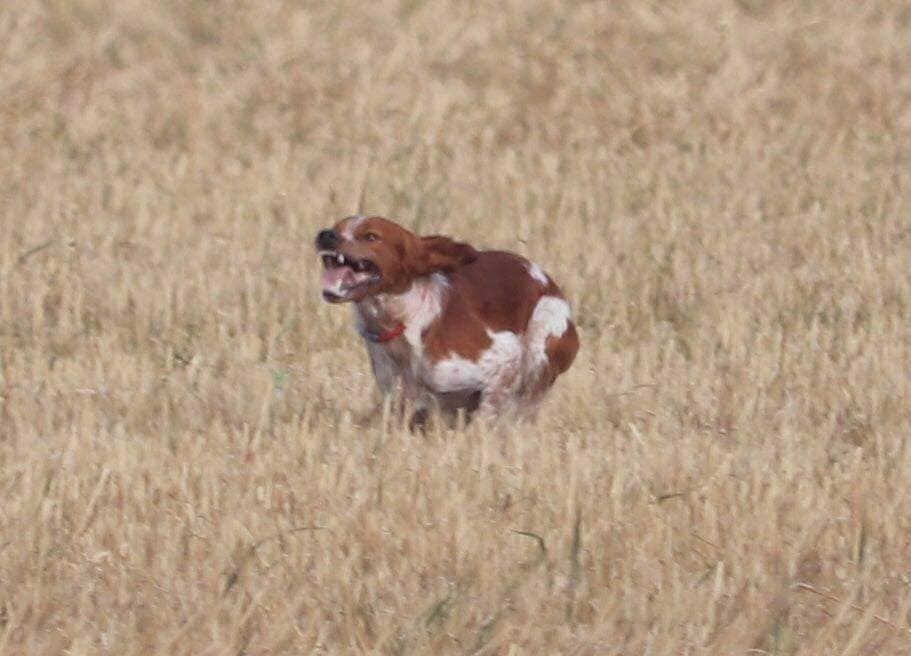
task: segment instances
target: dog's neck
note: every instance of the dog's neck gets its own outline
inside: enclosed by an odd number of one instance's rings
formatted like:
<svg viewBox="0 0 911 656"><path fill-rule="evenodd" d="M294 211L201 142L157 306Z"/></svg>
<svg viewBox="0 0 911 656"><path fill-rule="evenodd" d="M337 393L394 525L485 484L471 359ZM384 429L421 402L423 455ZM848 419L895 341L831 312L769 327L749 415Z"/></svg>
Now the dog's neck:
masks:
<svg viewBox="0 0 911 656"><path fill-rule="evenodd" d="M359 327L363 335L384 335L397 332L403 325L406 338L411 342L418 339L423 331L440 313L445 292L449 285L447 278L442 274L434 274L430 276L414 280L408 290L400 294L378 294L358 302L356 306Z"/></svg>

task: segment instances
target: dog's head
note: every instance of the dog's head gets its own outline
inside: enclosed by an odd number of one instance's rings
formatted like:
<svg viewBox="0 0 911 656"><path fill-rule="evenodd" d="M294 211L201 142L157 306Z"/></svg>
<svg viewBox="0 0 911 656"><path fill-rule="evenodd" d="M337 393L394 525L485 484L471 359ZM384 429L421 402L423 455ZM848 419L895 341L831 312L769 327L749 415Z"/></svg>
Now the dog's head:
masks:
<svg viewBox="0 0 911 656"><path fill-rule="evenodd" d="M438 272L449 272L476 259L477 252L470 245L439 236L420 237L391 221L378 217L353 216L342 220L332 228L320 231L316 239L316 249L324 264L324 271L322 279L323 295L327 301L337 303L350 301L357 302L376 294L397 294L407 291L414 280Z"/></svg>

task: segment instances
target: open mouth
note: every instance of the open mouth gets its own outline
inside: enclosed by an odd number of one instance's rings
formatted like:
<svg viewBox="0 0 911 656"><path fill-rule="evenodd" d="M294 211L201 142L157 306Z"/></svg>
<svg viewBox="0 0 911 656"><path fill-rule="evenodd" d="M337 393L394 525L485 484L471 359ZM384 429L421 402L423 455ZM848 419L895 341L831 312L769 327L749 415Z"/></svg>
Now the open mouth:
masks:
<svg viewBox="0 0 911 656"><path fill-rule="evenodd" d="M360 300L366 293L367 288L381 279L379 270L375 263L367 259L356 259L335 251L319 251L324 267L322 279L323 295L326 300L332 302L338 302Z"/></svg>

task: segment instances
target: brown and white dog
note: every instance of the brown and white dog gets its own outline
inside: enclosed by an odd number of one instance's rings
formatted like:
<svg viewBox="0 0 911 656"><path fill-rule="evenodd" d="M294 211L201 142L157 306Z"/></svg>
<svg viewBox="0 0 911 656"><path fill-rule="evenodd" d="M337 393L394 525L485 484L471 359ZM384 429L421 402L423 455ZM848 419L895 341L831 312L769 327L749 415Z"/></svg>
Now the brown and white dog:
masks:
<svg viewBox="0 0 911 656"><path fill-rule="evenodd" d="M472 246L441 236L419 236L391 221L378 217L352 216L317 234L316 248L323 262L322 294L331 303L354 302L358 327L365 341L376 380L384 395L400 388L404 400L416 409L410 423L412 428L423 424L431 408L452 415L459 409L492 414L514 411L533 416L543 394L572 363L578 349L578 337L570 316L570 308L554 281L537 265L516 254L500 251L476 251Z"/></svg>

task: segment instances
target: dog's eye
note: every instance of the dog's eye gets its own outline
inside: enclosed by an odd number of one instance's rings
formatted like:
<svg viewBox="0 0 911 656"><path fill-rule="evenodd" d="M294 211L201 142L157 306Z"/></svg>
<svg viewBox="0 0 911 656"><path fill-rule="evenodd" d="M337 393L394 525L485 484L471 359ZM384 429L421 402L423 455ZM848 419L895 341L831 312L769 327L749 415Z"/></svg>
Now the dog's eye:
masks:
<svg viewBox="0 0 911 656"><path fill-rule="evenodd" d="M363 238L365 241L372 242L378 241L380 238L376 233L370 232L368 232L363 235Z"/></svg>

